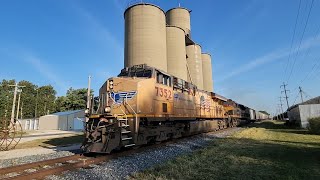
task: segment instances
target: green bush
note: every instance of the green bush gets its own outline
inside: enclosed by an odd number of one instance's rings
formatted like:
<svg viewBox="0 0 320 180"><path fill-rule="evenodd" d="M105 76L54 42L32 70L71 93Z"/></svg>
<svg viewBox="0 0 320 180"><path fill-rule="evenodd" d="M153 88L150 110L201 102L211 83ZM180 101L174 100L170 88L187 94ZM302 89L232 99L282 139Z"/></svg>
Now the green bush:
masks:
<svg viewBox="0 0 320 180"><path fill-rule="evenodd" d="M317 118L312 118L308 119L309 123L309 127L308 128L310 132L316 134L320 134L320 117L315 117Z"/></svg>

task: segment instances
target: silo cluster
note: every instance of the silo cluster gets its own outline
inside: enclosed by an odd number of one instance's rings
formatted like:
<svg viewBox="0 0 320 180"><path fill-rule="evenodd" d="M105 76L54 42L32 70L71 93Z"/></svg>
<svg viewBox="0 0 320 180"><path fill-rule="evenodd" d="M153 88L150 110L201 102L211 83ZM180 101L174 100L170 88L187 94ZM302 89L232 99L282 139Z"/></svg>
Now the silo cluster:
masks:
<svg viewBox="0 0 320 180"><path fill-rule="evenodd" d="M213 92L212 68L211 59L211 55L206 53L202 53L200 45L191 40L191 30L190 11L185 8L179 7L168 10L166 13L159 7L152 4L141 3L128 7L124 13L125 23L125 34L124 63L125 67L130 67L134 65L145 64L166 72L178 78L196 85L198 89L204 90L209 92Z"/></svg>

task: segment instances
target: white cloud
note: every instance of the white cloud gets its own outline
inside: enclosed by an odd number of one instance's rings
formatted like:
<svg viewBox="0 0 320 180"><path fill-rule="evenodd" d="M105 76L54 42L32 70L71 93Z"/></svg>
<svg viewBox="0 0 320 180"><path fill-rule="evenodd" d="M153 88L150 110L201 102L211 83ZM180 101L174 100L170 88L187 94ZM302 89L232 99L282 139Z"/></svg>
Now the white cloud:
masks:
<svg viewBox="0 0 320 180"><path fill-rule="evenodd" d="M65 81L60 78L54 71L46 62L46 61L36 56L35 53L30 50L25 49L27 48L15 47L8 47L4 48L1 48L0 50L4 53L10 57L14 59L19 59L29 64L30 65L44 77L51 83L57 86L62 91L66 91L68 87Z"/></svg>
<svg viewBox="0 0 320 180"><path fill-rule="evenodd" d="M45 63L45 61L29 53L25 55L22 57L24 61L32 65L36 70L50 81L57 85L59 88L65 91L69 88L68 87L64 81L56 75L52 69Z"/></svg>

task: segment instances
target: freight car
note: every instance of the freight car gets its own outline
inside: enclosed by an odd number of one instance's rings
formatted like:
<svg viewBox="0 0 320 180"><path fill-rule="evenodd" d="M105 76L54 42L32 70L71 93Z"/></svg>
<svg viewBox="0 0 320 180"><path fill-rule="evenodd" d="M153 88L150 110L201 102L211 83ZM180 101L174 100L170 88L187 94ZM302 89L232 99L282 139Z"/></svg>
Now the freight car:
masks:
<svg viewBox="0 0 320 180"><path fill-rule="evenodd" d="M237 118L231 118L225 111L224 104L228 99L214 93L201 90L192 84L181 79L175 77L155 68L145 65L136 65L130 68L126 68L122 70L118 77L108 79L100 89L99 94L101 100L97 114L88 114L88 119L86 123L86 138L82 148L87 152L110 153L112 150L124 147L138 146L154 142L158 142L170 139L204 132L213 131L235 126L239 123Z"/></svg>

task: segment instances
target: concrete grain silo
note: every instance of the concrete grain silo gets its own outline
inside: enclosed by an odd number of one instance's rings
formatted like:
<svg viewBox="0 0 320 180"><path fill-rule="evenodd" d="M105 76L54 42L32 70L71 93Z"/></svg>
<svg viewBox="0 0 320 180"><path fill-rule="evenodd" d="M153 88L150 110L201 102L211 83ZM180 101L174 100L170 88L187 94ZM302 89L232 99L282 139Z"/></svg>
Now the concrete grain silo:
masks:
<svg viewBox="0 0 320 180"><path fill-rule="evenodd" d="M166 34L167 40L166 38L167 46L167 72L172 75L184 80L187 81L186 51L185 42L185 34L183 29L178 27L172 26L167 26L166 30Z"/></svg>
<svg viewBox="0 0 320 180"><path fill-rule="evenodd" d="M198 88L203 90L203 73L202 69L201 50L201 46L197 44L193 44L195 45L190 45L186 46L187 59L187 63L189 72L188 77L188 81L191 82L197 86ZM190 77L189 75L190 73Z"/></svg>
<svg viewBox="0 0 320 180"><path fill-rule="evenodd" d="M207 53L202 53L201 57L202 61L203 80L203 89L209 92L213 92L213 86L212 69L212 64L211 55Z"/></svg>
<svg viewBox="0 0 320 180"><path fill-rule="evenodd" d="M190 12L188 9L180 7L175 8L171 9L166 12L166 20L168 25L172 26L176 26L182 28L185 32L186 35L190 37L191 26L190 23Z"/></svg>
<svg viewBox="0 0 320 180"><path fill-rule="evenodd" d="M141 64L146 64L164 71L167 71L167 65L166 30L166 25L165 14L163 10L157 6L150 4L136 4L126 9L124 13L125 23L125 42L124 55L125 67L130 67L134 65Z"/></svg>

